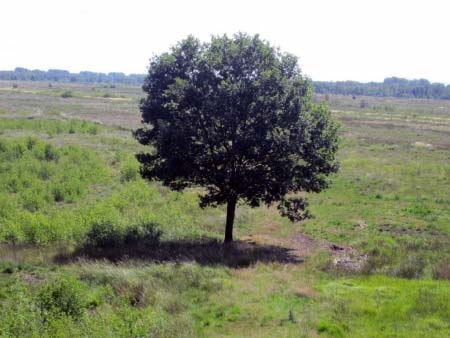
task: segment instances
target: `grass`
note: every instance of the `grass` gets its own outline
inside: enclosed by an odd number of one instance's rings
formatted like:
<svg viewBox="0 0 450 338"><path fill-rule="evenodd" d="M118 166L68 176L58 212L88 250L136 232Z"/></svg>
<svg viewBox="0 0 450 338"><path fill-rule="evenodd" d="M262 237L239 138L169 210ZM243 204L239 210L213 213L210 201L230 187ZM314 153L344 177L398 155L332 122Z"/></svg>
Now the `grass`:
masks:
<svg viewBox="0 0 450 338"><path fill-rule="evenodd" d="M36 243L59 240L65 238L57 232L60 225L51 222L56 220L47 216L54 210L59 208L59 204L66 203L71 204L81 199L87 192L89 184L104 181L107 171L95 158L93 153L73 146L65 147L59 149L52 144L40 141L32 137L24 139L16 139L12 141L5 139L0 139L0 170L2 174L0 180L0 199L1 209L0 218L3 225L0 234L0 239L16 242L26 241Z"/></svg>
<svg viewBox="0 0 450 338"><path fill-rule="evenodd" d="M16 277L6 282L1 292L7 297L0 309L2 321L1 331L2 337L33 337L37 336L66 337L82 336L97 337L113 336L118 337L140 337L148 335L163 337L186 337L194 335L194 329L183 313L191 300L205 295L220 287L215 279L220 274L214 270L188 265L178 267L169 265L138 268L128 267L111 267L98 264L82 263L76 267L76 276L73 271L74 267L59 272L39 271L33 277L25 272L15 273ZM32 286L19 279L18 275L27 280Z"/></svg>
<svg viewBox="0 0 450 338"><path fill-rule="evenodd" d="M423 281L415 281L389 278L382 276L375 276L370 278L356 278L329 282L323 286L324 297L330 300L333 304L320 323L321 327L318 331L339 333L343 336L386 337L399 336L422 337L426 336L431 337L445 336L445 332L449 333L450 303L449 282Z"/></svg>
<svg viewBox="0 0 450 338"><path fill-rule="evenodd" d="M141 88L129 86L103 89L81 84L24 83L12 91L10 83L0 83L0 337L382 337L449 337L450 307L450 199L450 106L447 101L329 96L328 101L335 116L341 123L340 171L327 192L308 195L313 218L293 225L278 215L275 208L251 208L239 205L236 219L236 237L241 240L229 248L221 246L225 213L223 208L198 209L198 190L192 189L181 193L173 192L157 183L147 183L140 178L137 163L133 156L141 147L132 139L130 130L139 124L138 100ZM345 269L336 262L350 262L350 269ZM356 259L362 259L361 268L354 269ZM70 91L73 97L61 98L64 91ZM367 106L361 108L361 99L367 100Z"/></svg>
<svg viewBox="0 0 450 338"><path fill-rule="evenodd" d="M36 335L54 334L59 327L61 336L76 336L82 332L91 337L103 336L134 337L151 332L160 332L161 337L273 337L310 336L315 332L326 337L390 337L394 336L429 337L445 337L450 316L450 286L447 282L406 280L383 276L331 278L319 273L305 270L297 265L269 264L258 264L252 267L237 270L218 267L203 267L193 264L136 265L129 263L114 265L97 262L81 262L52 271L47 269L19 269L3 278L2 294L8 296L3 302L3 318L20 317L17 321L5 322L15 326L2 326L3 332L20 333L22 337L28 337L26 330L31 328ZM61 280L72 287L66 289L75 304L70 305L75 316L60 313L67 305L51 292L55 286L55 281ZM46 305L51 311L46 312L39 309L44 295L46 303L64 303L56 308Z"/></svg>
<svg viewBox="0 0 450 338"><path fill-rule="evenodd" d="M108 129L98 123L81 120L74 120L76 119L69 120L43 119L0 119L0 133L13 130L17 131L18 130L30 132L42 132L46 133L50 136L61 134L73 134L78 133L95 135L100 132L107 130Z"/></svg>

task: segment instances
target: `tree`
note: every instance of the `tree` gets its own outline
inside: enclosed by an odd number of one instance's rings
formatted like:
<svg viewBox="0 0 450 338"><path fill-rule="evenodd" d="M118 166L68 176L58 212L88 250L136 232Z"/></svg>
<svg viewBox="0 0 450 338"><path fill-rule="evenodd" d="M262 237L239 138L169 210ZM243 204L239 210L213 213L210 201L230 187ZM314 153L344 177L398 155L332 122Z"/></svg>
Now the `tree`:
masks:
<svg viewBox="0 0 450 338"><path fill-rule="evenodd" d="M191 36L180 42L168 52L152 58L143 88L147 95L140 105L144 127L135 131L134 136L141 144L150 146L149 151L135 155L141 164L141 175L148 180L161 180L164 185L178 191L188 187L199 186L205 188L200 197L200 207L228 204L225 231L225 242L231 242L236 205L240 200L255 208L262 204L270 205L277 202L280 213L295 222L306 217L306 201L298 196L299 191L318 192L328 186L327 176L337 171L338 166L335 157L337 146L337 127L331 118L326 106L313 104L311 82L302 75L295 56L281 52L259 37L241 33L230 37L225 35L213 37L209 43L203 43Z"/></svg>

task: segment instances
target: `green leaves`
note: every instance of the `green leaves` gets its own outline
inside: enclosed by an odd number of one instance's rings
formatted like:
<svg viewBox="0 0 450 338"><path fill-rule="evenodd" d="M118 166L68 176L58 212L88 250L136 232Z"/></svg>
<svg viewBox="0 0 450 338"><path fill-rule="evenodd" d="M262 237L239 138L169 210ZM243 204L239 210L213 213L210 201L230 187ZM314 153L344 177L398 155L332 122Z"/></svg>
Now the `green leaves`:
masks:
<svg viewBox="0 0 450 338"><path fill-rule="evenodd" d="M288 218L292 222L297 222L305 219L311 216L310 215L307 209L308 204L305 198L290 198L288 199L284 199L280 202L278 206L278 211L279 209L281 215Z"/></svg>
<svg viewBox="0 0 450 338"><path fill-rule="evenodd" d="M293 203L291 210L286 204L285 195L305 191L319 191L327 187L326 177L338 169L335 159L337 148L337 129L326 107L314 105L311 98L312 92L310 80L302 76L295 56L281 52L259 37L240 33L233 36L213 36L210 42L201 44L197 39L190 37L180 42L169 52L153 58L143 88L147 96L141 103L142 121L150 127L137 130L134 135L140 143L151 146L154 151L137 155L143 177L152 180L161 180L165 185L177 190L192 186L203 186L207 191L201 198L201 207L226 203L232 195L253 206L281 201L280 211L295 222L303 217L292 215L304 208L305 204Z"/></svg>

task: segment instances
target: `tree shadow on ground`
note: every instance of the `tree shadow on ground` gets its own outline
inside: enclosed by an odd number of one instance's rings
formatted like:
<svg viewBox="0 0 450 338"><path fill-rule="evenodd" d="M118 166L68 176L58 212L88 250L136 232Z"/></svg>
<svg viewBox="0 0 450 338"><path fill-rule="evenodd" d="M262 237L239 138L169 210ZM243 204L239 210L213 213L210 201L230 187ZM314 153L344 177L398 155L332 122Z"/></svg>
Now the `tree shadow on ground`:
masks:
<svg viewBox="0 0 450 338"><path fill-rule="evenodd" d="M136 260L155 263L166 263L173 262L177 263L186 262L195 262L202 265L220 265L237 268L250 266L258 262L268 263L272 262L281 263L289 263L298 264L304 262L301 258L292 253L290 249L282 247L270 245L264 245L241 241L236 241L229 244L224 244L214 239L209 238L196 240L180 240L162 241L157 244L149 246L144 246L137 243L134 245L123 245L103 248L88 246L81 247L70 253L62 254L55 256L55 262L62 264L68 263L83 259L106 260L112 262L117 262L129 260Z"/></svg>

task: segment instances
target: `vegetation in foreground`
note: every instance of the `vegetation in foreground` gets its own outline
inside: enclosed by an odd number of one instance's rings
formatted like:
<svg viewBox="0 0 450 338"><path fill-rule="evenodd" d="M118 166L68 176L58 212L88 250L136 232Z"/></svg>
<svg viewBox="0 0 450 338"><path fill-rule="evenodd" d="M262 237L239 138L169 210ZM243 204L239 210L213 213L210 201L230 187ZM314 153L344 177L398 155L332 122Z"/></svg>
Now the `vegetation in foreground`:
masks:
<svg viewBox="0 0 450 338"><path fill-rule="evenodd" d="M236 220L236 245L232 253L224 252L218 242L222 236L225 209L198 209L197 191L172 192L156 183L148 184L139 177L137 161L131 156L142 149L132 139L131 130L139 124L139 112L128 110L128 103L107 98L77 97L62 99L42 92L14 93L0 91L1 174L0 197L0 337L9 337L438 337L448 337L450 317L450 237L449 190L450 124L445 101L390 100L331 96L327 99L334 114L342 123L342 138L339 156L342 169L327 192L309 195L312 219L291 225L270 208L253 209L239 205ZM139 88L119 87L114 90L132 100L139 95ZM70 172L73 182L66 187L61 177ZM127 246L140 247L140 255L131 256ZM54 188L62 189L64 199L55 198ZM89 94L92 86L80 86L77 91ZM46 107L41 113L31 109L34 104ZM69 119L58 112L73 112ZM361 108L359 102L366 99L368 106ZM112 244L116 255L107 250ZM181 247L173 256L173 247ZM91 122L77 121L74 116Z"/></svg>

